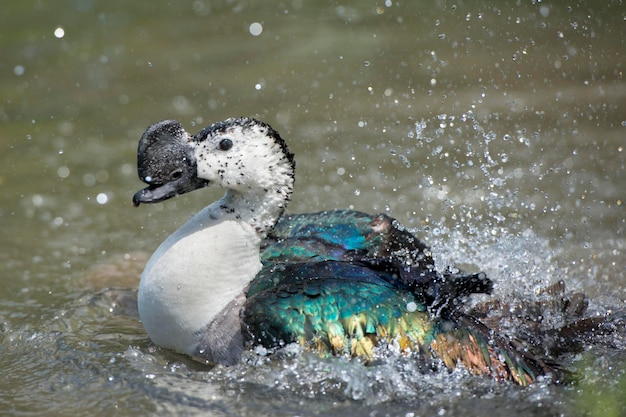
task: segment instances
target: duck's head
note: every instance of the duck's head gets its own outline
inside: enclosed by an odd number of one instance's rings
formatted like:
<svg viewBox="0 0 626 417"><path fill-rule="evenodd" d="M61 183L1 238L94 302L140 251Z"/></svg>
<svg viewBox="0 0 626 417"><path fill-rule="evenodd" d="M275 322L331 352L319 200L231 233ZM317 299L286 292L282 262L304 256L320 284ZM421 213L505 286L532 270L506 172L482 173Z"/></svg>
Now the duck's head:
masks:
<svg viewBox="0 0 626 417"><path fill-rule="evenodd" d="M136 193L133 197L133 202L136 207L141 203L156 203L170 198L208 185L207 181L197 177L197 166L190 135L185 131L179 122L172 120L165 120L152 125L143 133L138 146L138 158L137 162L139 178L149 186Z"/></svg>
<svg viewBox="0 0 626 417"><path fill-rule="evenodd" d="M204 128L193 137L188 134L178 122L170 120L158 122L148 128L140 140L138 150L138 173L141 180L149 185L135 194L133 198L134 204L159 202L196 189L214 185L231 190L241 194L258 195L270 192L282 193L284 198L288 201L293 186L295 163L293 156L278 133L265 123L249 118L231 118Z"/></svg>

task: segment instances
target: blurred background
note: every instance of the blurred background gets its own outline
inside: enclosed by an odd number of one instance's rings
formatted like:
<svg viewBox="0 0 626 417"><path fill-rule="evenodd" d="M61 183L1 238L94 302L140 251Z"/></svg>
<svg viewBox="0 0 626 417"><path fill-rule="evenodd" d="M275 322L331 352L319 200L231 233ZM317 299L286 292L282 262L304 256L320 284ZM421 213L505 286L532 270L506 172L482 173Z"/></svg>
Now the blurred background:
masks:
<svg viewBox="0 0 626 417"><path fill-rule="evenodd" d="M134 313L133 294L143 262L162 240L200 208L221 196L220 190L203 190L156 205L132 208L131 196L143 186L136 174L136 143L146 127L161 119L177 119L192 133L214 122L233 116L256 116L279 131L297 157L296 190L289 212L344 208L391 214L431 244L439 269L452 264L486 272L496 281L496 294L506 300L532 300L543 287L563 279L570 290L583 291L590 297L589 315L602 315L623 309L626 292L625 202L626 88L624 81L626 10L622 1L475 1L223 1L137 2L82 0L48 2L6 0L0 8L0 228L0 411L17 415L135 415L139 414L210 415L430 415L463 410L464 415L512 415L558 415L580 410L579 398L591 398L594 381L609 381L606 393L619 392L624 341L585 347L586 354L566 359L568 366L581 367L591 384L589 389L537 386L524 390L460 375L418 376L406 362L366 368L348 361L324 361L309 357L268 365L205 369L152 347ZM591 412L611 413L596 405Z"/></svg>

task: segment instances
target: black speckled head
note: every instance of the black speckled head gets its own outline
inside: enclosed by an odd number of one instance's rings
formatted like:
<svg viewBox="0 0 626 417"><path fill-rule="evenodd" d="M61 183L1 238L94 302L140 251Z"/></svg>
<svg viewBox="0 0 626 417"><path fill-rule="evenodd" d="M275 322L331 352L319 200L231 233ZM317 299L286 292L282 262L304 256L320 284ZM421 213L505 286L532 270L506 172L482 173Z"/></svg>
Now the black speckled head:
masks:
<svg viewBox="0 0 626 417"><path fill-rule="evenodd" d="M171 120L165 120L152 125L145 131L140 140L138 148L138 177L149 186L136 193L133 197L133 202L136 207L141 203L153 203L162 201L170 198L208 185L208 181L197 177L197 168L192 146L189 141L190 135L184 130L179 122Z"/></svg>

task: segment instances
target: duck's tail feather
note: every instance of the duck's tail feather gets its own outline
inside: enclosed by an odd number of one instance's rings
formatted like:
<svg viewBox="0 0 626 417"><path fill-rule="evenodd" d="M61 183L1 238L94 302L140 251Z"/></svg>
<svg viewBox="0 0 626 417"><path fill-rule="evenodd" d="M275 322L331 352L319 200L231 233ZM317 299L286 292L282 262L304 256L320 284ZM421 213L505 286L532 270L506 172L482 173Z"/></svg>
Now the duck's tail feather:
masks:
<svg viewBox="0 0 626 417"><path fill-rule="evenodd" d="M453 369L460 364L472 372L478 374L486 374L497 380L510 380L522 386L526 386L535 382L540 375L551 375L553 382L558 383L564 382L568 379L566 373L555 365L541 361L505 337L496 334L478 320L468 315L461 313L455 313L450 319L442 322L440 329L431 343L431 348L447 367Z"/></svg>

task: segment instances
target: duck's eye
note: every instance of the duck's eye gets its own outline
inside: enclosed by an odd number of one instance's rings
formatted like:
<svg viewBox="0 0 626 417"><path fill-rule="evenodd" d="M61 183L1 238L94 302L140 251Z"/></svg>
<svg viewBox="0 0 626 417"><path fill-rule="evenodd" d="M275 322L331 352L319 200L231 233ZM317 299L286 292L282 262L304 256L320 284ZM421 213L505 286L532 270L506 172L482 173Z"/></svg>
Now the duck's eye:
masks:
<svg viewBox="0 0 626 417"><path fill-rule="evenodd" d="M178 179L182 176L183 172L182 169L177 169L173 171L172 171L170 175L171 178L174 179Z"/></svg>
<svg viewBox="0 0 626 417"><path fill-rule="evenodd" d="M222 139L219 143L219 149L223 151L226 151L232 148L233 144L232 140L228 139Z"/></svg>

